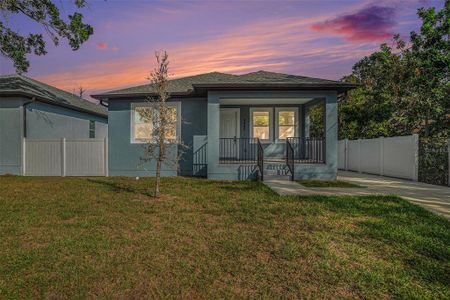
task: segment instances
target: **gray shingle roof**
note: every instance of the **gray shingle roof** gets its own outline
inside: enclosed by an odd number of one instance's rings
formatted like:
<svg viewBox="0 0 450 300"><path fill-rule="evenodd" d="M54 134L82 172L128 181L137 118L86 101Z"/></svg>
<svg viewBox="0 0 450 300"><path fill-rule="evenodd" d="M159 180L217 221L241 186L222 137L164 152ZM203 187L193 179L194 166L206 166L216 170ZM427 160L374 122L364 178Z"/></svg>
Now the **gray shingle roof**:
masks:
<svg viewBox="0 0 450 300"><path fill-rule="evenodd" d="M214 72L192 76L175 79L169 81L169 93L188 93L193 92L196 87L202 85L212 85L235 86L277 84L292 85L331 86L351 87L348 83L337 81L302 76L262 71L258 71L241 75L236 75ZM151 84L146 84L128 88L116 90L92 96L98 98L104 98L108 96L143 94L151 93L155 92Z"/></svg>
<svg viewBox="0 0 450 300"><path fill-rule="evenodd" d="M26 96L41 98L57 105L61 105L72 108L101 115L107 116L107 109L104 107L96 104L70 93L22 75L2 75L0 78L0 94L11 94L28 95Z"/></svg>

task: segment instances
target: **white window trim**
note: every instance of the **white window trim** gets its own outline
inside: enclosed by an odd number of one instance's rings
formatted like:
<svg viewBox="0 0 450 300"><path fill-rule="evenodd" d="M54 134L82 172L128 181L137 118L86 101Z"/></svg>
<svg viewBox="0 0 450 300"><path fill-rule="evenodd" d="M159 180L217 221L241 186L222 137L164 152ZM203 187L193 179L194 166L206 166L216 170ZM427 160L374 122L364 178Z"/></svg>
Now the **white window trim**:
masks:
<svg viewBox="0 0 450 300"><path fill-rule="evenodd" d="M273 107L251 107L250 110L250 120L249 125L250 133L250 137L253 138L253 112L269 112L269 139L261 139L259 140L263 143L271 143L273 140L274 135L273 130Z"/></svg>
<svg viewBox="0 0 450 300"><path fill-rule="evenodd" d="M133 102L132 104L131 102L130 117L130 143L133 144L143 144L148 142L146 141L140 140L136 140L134 137L135 127L134 119L135 121L135 108L138 107L152 107L156 105L150 102ZM169 107L176 107L177 113L176 135L176 139L179 140L181 137L181 102L177 101L179 102L168 102L165 104ZM172 143L169 141L167 141L167 143Z"/></svg>
<svg viewBox="0 0 450 300"><path fill-rule="evenodd" d="M275 128L276 142L279 143L284 143L286 139L279 139L279 112L282 111L294 111L295 120L294 125L294 136L298 136L299 119L298 116L298 107L275 107Z"/></svg>

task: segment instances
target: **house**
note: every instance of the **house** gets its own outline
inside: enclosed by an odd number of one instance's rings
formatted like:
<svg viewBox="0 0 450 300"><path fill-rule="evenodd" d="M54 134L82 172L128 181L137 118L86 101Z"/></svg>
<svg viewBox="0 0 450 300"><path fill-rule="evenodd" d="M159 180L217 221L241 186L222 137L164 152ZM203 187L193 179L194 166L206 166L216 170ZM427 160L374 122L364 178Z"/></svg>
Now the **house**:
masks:
<svg viewBox="0 0 450 300"><path fill-rule="evenodd" d="M24 139L84 139L103 138L107 137L108 126L106 108L64 91L27 77L18 75L0 76L0 174L23 174L23 151Z"/></svg>
<svg viewBox="0 0 450 300"><path fill-rule="evenodd" d="M245 179L261 177L265 174L285 175L291 178L335 179L337 172L337 99L339 94L356 87L352 84L336 81L262 71L240 75L234 75L215 72L171 80L169 82L170 99L168 103L172 108L178 122L173 134L190 148L184 152L178 166L163 163L162 176L189 175L204 175L211 179ZM151 84L147 84L91 96L108 105L109 129L109 176L153 176L155 171L155 162L150 162L143 166L139 161L144 154L142 144L151 133L150 125L143 121L139 112L144 109L151 109L151 103L145 99L156 94ZM325 136L309 137L308 110L315 105L323 105L325 109ZM167 146L169 154L175 156L180 149L169 142Z"/></svg>

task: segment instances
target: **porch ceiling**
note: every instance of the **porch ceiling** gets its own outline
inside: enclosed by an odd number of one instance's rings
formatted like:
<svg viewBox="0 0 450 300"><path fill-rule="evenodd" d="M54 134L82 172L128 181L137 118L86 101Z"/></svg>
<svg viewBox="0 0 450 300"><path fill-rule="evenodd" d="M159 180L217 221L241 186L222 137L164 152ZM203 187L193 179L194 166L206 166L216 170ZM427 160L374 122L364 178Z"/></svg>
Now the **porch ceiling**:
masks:
<svg viewBox="0 0 450 300"><path fill-rule="evenodd" d="M315 98L281 98L276 98L222 98L219 100L221 105L260 105L279 104L283 105L294 104L304 104L314 99Z"/></svg>

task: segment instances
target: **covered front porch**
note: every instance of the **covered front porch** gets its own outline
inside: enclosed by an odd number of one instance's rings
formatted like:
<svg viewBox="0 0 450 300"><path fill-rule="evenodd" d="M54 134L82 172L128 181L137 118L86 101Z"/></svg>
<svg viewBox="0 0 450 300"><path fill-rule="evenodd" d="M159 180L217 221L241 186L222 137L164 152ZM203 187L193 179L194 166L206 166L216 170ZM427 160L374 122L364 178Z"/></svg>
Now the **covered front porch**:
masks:
<svg viewBox="0 0 450 300"><path fill-rule="evenodd" d="M249 92L209 91L208 100L207 172L208 178L217 179L263 179L266 173L285 175L291 179L298 178L334 179L337 171L336 156L337 138L337 129L336 92L324 91L319 92L305 91L287 92L283 91L273 92ZM314 114L316 126L311 130L311 111L323 111L318 122L317 113Z"/></svg>

